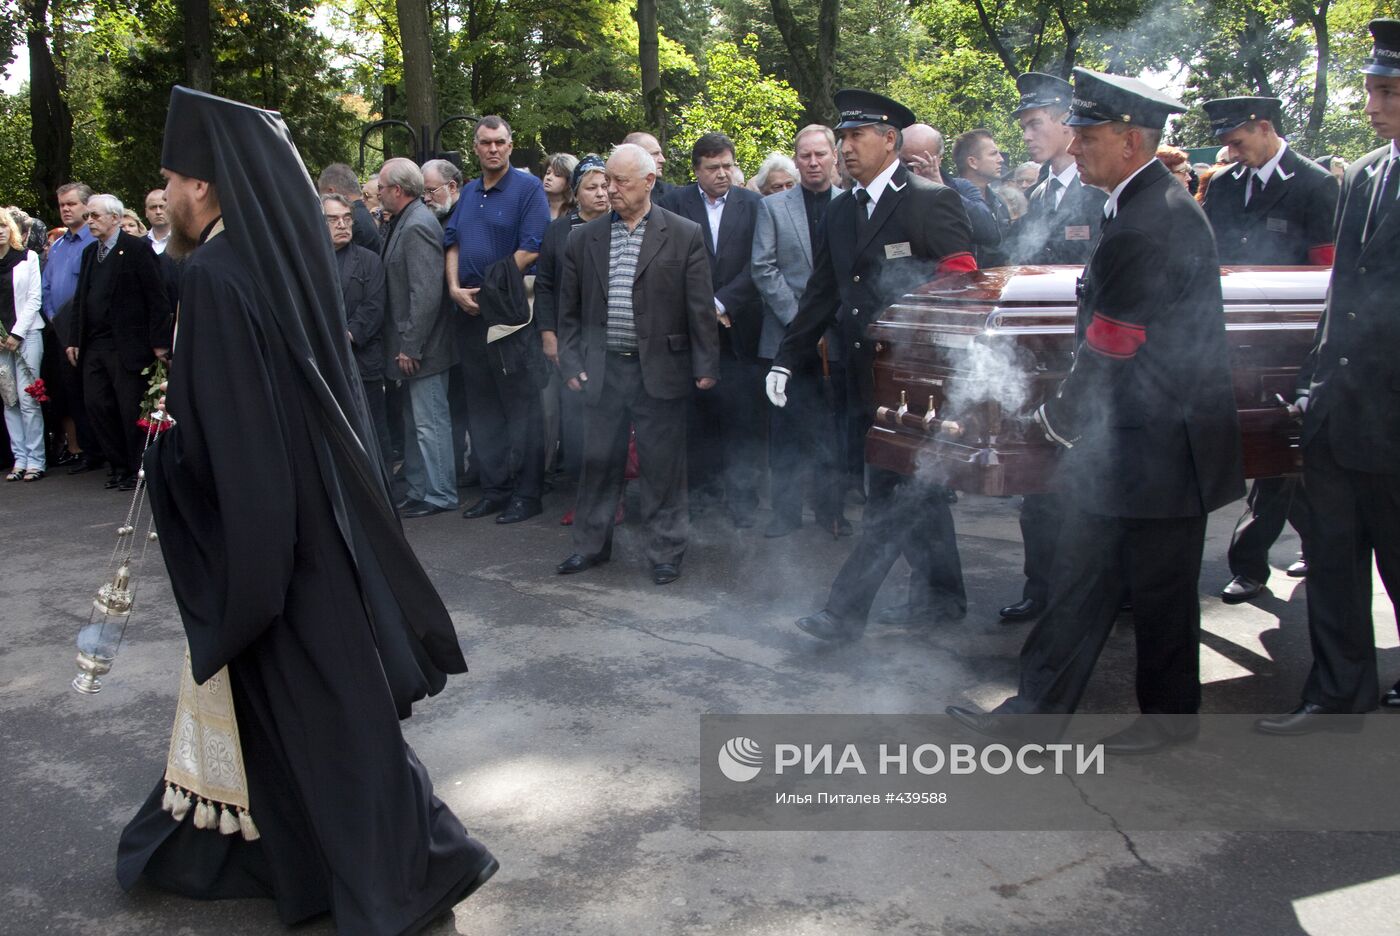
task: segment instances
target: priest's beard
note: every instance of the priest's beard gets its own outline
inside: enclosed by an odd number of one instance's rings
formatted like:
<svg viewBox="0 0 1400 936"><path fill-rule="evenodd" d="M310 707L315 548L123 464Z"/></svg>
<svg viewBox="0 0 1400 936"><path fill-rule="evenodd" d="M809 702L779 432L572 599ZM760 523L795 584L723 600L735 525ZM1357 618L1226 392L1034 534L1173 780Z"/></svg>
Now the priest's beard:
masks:
<svg viewBox="0 0 1400 936"><path fill-rule="evenodd" d="M456 202L455 199L452 203L445 205L434 203L433 208L435 215L440 219L445 219L450 215L455 207Z"/></svg>
<svg viewBox="0 0 1400 936"><path fill-rule="evenodd" d="M183 259L189 256L198 246L197 239L188 235L179 223L172 221L169 238L166 249L175 259Z"/></svg>

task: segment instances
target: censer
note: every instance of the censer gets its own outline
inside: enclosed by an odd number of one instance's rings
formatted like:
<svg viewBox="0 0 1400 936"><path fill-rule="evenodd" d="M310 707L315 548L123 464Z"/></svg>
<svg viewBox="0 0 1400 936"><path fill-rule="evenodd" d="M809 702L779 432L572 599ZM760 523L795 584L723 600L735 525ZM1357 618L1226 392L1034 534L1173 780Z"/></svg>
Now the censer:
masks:
<svg viewBox="0 0 1400 936"><path fill-rule="evenodd" d="M120 647L134 606L136 573L141 569L149 546L159 538L153 528L153 518L145 508L145 470L138 470L136 485L123 522L117 529L117 541L110 558L104 580L93 601L88 623L81 629L77 641L77 665L80 672L72 681L72 687L80 693L95 694L103 688L100 677L109 672ZM154 410L142 418L147 432L145 450L161 431L175 424L163 410Z"/></svg>

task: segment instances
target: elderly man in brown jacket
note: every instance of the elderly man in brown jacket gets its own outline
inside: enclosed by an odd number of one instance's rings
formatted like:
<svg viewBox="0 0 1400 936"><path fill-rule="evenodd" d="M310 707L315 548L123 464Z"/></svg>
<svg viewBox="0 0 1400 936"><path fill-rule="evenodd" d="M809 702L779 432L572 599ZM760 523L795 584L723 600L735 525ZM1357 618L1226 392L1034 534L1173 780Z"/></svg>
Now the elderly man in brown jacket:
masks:
<svg viewBox="0 0 1400 936"><path fill-rule="evenodd" d="M622 489L629 425L635 426L641 474L642 513L650 536L647 553L656 585L676 580L685 547L689 523L686 472L687 403L692 392L713 389L718 371L719 340L707 251L700 225L651 204L656 162L639 146L623 143L609 157L606 169L612 211L576 229L569 238L560 282L558 306L559 366L570 390L585 393L586 407L583 459L573 531L575 553L557 567L560 574L578 573L610 558L614 512Z"/></svg>

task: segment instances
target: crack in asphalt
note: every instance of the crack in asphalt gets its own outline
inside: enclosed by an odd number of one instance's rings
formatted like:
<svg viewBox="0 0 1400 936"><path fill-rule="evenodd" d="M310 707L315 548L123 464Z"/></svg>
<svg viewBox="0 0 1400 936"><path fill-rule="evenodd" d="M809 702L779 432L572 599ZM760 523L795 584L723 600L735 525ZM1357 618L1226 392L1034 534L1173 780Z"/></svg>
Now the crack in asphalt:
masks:
<svg viewBox="0 0 1400 936"><path fill-rule="evenodd" d="M495 583L500 584L525 597L540 601L556 608L574 612L603 623L619 626L644 634L656 640L681 646L700 648L726 660L761 669L782 680L790 679L790 675L772 667L723 652L712 646L702 642L681 640L661 635L640 624L611 619L591 610L563 602L522 588L509 579L499 579L474 576Z"/></svg>
<svg viewBox="0 0 1400 936"><path fill-rule="evenodd" d="M1114 816L1091 802L1086 792L1076 781L1072 774L1066 774L1067 778L1087 807L1108 819L1113 829L1122 839L1128 851L1143 868L1154 873L1163 873L1161 869L1157 867L1143 857L1132 838L1122 828Z"/></svg>

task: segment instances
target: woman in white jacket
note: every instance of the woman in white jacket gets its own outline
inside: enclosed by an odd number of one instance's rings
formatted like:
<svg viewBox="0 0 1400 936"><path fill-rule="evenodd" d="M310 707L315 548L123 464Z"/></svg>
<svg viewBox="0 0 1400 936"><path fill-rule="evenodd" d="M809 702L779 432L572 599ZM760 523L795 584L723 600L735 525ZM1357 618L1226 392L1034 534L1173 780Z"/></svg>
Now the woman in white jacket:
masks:
<svg viewBox="0 0 1400 936"><path fill-rule="evenodd" d="M39 377L42 356L44 319L40 312L42 297L40 263L36 253L25 249L25 240L9 212L0 210L0 321L9 335L0 344L0 362L14 377L17 399L15 403L5 402L4 416L14 458L14 468L6 477L7 481L37 481L44 476L46 468L43 415L37 394L25 392Z"/></svg>

